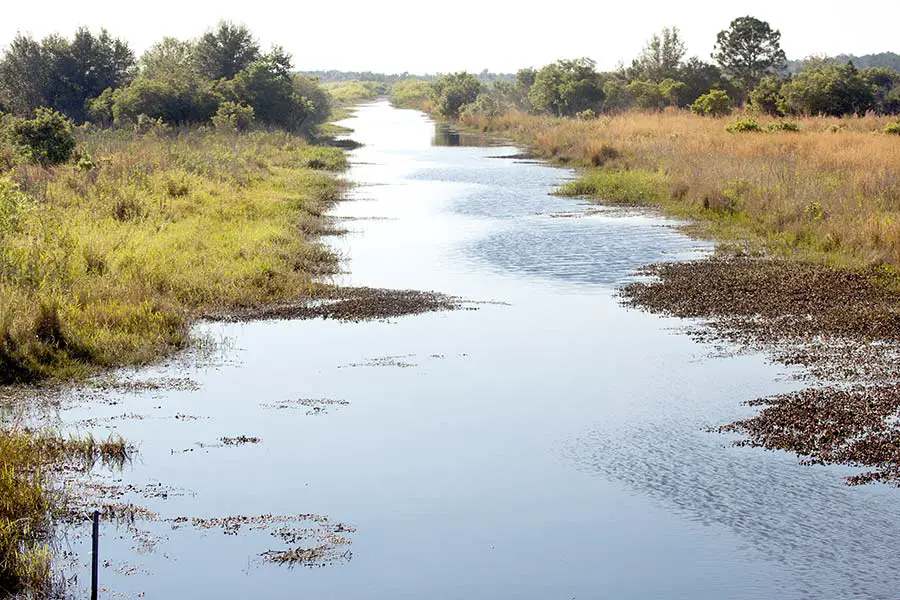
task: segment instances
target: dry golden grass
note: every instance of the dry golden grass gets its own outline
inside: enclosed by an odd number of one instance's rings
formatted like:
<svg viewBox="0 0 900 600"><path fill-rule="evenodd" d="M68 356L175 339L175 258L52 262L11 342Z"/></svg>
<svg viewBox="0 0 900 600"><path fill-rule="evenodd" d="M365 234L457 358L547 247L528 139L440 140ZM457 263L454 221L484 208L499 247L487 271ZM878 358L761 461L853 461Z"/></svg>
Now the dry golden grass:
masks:
<svg viewBox="0 0 900 600"><path fill-rule="evenodd" d="M636 112L585 120L533 116L515 112L496 118L466 115L462 124L481 130L501 133L527 145L548 158L587 167L601 167L585 174L596 181L615 171L634 171L640 184L648 178L663 178L666 193L657 200L667 211L713 223L712 233L725 238L763 240L769 248L789 253L805 253L844 265L880 264L900 269L900 137L882 134L890 118L868 116L860 118L806 118L798 120L801 132L728 133L725 129L729 122L752 115L736 115L719 119L696 116L685 111L669 110L651 113ZM772 119L759 119L764 126Z"/></svg>

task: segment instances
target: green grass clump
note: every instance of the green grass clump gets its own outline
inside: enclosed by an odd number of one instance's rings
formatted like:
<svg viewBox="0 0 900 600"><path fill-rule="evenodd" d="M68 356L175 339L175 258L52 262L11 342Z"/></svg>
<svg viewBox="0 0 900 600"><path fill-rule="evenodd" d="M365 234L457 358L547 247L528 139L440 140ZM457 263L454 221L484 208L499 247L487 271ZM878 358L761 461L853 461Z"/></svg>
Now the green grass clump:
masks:
<svg viewBox="0 0 900 600"><path fill-rule="evenodd" d="M599 168L586 171L577 181L567 183L560 187L557 193L567 196L588 196L603 202L639 204L658 204L668 199L670 195L665 177L657 172L639 169L631 170L612 170Z"/></svg>
<svg viewBox="0 0 900 600"><path fill-rule="evenodd" d="M900 121L896 121L887 124L884 128L884 134L900 135Z"/></svg>
<svg viewBox="0 0 900 600"><path fill-rule="evenodd" d="M0 179L0 383L26 382L48 377L61 378L82 377L100 366L144 363L187 344L190 320L203 314L301 298L311 290L318 276L335 272L338 259L315 238L332 230L322 215L340 195L340 186L332 172L347 167L342 150L311 146L301 138L277 132L230 133L196 130L139 136L123 131L80 132L80 152L91 159L47 169L35 165L13 164Z"/></svg>

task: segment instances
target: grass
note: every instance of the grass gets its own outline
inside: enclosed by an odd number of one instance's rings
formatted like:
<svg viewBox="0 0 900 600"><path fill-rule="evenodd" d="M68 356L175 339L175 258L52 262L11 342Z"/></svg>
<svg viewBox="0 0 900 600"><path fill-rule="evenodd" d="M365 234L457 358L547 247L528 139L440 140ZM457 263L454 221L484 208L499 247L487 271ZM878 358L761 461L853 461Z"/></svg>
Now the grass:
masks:
<svg viewBox="0 0 900 600"><path fill-rule="evenodd" d="M389 98L392 105L399 108L412 108L422 110L426 112L432 112L434 107L431 97L432 87L430 83L424 80L414 79L406 79L394 83L391 87Z"/></svg>
<svg viewBox="0 0 900 600"><path fill-rule="evenodd" d="M0 428L0 594L33 597L43 597L51 586L51 547L54 517L62 510L60 496L52 487L51 473L61 468L90 469L99 461L106 465L120 467L129 460L131 451L121 438L97 440L92 437L64 437L45 431L31 431L15 425L8 428Z"/></svg>
<svg viewBox="0 0 900 600"><path fill-rule="evenodd" d="M81 131L79 145L83 156L75 163L49 169L14 163L0 173L0 383L28 382L46 378L68 379L94 373L95 368L149 362L188 343L190 322L201 314L300 299L314 288L316 277L335 272L338 259L315 239L331 232L323 214L340 195L340 185L332 172L344 169L347 163L340 149L311 146L301 138L274 132L230 134L196 130L138 136L130 132Z"/></svg>
<svg viewBox="0 0 900 600"><path fill-rule="evenodd" d="M590 196L599 201L635 201L653 204L674 215L698 220L698 233L728 242L783 254L818 259L838 267L885 266L893 270L900 268L900 137L883 133L892 119L872 116L856 118L803 118L784 126L746 113L724 118L701 117L685 111L669 110L662 112L633 112L587 120L535 116L514 112L498 117L464 115L463 126L503 134L531 147L533 152L557 162L585 168L580 180L562 187L561 193ZM747 118L757 119L760 131L728 133L728 124Z"/></svg>

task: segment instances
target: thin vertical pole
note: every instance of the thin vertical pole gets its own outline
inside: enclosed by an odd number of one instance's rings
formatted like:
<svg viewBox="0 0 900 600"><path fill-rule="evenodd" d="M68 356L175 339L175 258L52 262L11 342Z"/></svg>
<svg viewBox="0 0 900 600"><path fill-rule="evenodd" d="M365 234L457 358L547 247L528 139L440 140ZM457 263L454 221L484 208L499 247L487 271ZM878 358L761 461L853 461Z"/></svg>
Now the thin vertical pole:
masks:
<svg viewBox="0 0 900 600"><path fill-rule="evenodd" d="M99 555L98 551L99 541L99 511L95 510L93 514L92 541L92 560L91 583L91 600L97 600L98 596L98 571Z"/></svg>

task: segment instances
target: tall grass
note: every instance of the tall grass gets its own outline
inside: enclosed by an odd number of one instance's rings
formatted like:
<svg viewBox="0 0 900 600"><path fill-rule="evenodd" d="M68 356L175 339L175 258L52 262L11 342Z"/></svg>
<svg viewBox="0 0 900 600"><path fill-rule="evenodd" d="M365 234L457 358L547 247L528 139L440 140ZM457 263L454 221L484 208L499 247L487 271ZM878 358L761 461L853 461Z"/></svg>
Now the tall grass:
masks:
<svg viewBox="0 0 900 600"><path fill-rule="evenodd" d="M61 468L90 469L98 461L118 467L128 461L130 451L122 439L96 440L91 437L63 437L44 431L31 431L15 426L0 428L0 596L21 594L27 597L44 597L51 584L51 548L54 517L62 510L61 497L54 489L50 474Z"/></svg>
<svg viewBox="0 0 900 600"><path fill-rule="evenodd" d="M711 235L754 240L775 251L817 257L845 266L882 265L900 269L900 138L882 133L890 119L872 116L857 118L804 118L788 126L760 121L762 132L729 133L725 127L748 114L717 119L693 115L685 111L669 110L662 112L632 112L589 120L542 117L514 112L498 117L465 114L462 124L479 130L502 133L532 147L534 151L548 158L589 169L581 181L562 190L591 195L602 201L643 200L658 204L671 213L699 219Z"/></svg>
<svg viewBox="0 0 900 600"><path fill-rule="evenodd" d="M13 163L7 172L0 171L0 383L29 381L45 377L78 377L100 366L141 363L183 346L188 340L188 323L199 314L302 297L313 288L316 277L336 270L336 257L314 238L330 231L322 214L339 196L339 184L332 173L347 166L340 149L313 147L300 138L281 133L228 134L194 130L137 136L131 132L81 131L79 161L50 169Z"/></svg>

